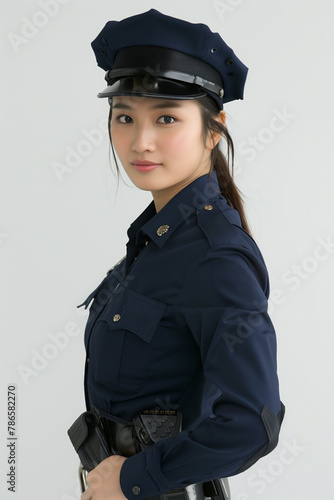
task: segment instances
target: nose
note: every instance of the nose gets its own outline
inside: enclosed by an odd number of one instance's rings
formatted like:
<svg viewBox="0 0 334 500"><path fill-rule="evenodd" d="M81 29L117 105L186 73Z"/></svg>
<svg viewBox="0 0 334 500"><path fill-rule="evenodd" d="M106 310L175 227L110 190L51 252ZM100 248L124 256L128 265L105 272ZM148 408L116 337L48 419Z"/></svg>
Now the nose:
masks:
<svg viewBox="0 0 334 500"><path fill-rule="evenodd" d="M139 153L142 153L146 151L150 151L150 152L155 150L155 146L154 133L151 126L148 124L142 123L144 124L138 124L134 129L134 133L132 145L132 151Z"/></svg>

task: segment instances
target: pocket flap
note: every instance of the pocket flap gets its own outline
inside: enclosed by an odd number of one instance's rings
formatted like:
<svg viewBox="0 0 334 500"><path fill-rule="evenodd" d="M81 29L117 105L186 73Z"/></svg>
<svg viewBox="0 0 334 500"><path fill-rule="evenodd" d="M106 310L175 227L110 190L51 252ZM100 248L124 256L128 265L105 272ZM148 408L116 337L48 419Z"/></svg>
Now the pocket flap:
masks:
<svg viewBox="0 0 334 500"><path fill-rule="evenodd" d="M104 310L99 319L106 321L112 330L126 330L130 331L145 341L150 342L158 324L167 308L167 305L160 302L154 299L147 297L127 288L117 301L111 301L110 305Z"/></svg>

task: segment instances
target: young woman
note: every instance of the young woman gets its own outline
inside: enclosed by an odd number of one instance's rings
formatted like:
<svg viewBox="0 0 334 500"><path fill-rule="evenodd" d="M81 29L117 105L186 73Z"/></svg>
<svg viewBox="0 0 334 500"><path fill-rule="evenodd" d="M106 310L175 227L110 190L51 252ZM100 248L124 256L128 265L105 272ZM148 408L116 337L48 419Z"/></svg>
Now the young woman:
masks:
<svg viewBox="0 0 334 500"><path fill-rule="evenodd" d="M129 227L126 257L112 269L84 303L86 307L93 301L85 333L87 356L85 383L87 409L97 408L112 436L115 454L107 458L87 475L88 487L81 500L134 500L162 495L184 498L224 497L214 480L234 475L245 470L276 446L285 408L280 402L276 366L276 347L275 332L267 313L269 287L267 271L261 254L249 231L241 199L229 170L229 157L233 157L233 144L227 130L223 104L242 97L247 69L220 37L203 24L193 24L151 11L119 21L108 22L92 44L99 66L106 70L107 87L98 97L108 97L110 106L109 132L112 145L127 175L138 188L152 193L153 201ZM225 142L226 158L218 147L222 138ZM122 431L131 429L124 440ZM138 447L140 432L143 445ZM138 432L141 422L147 425Z"/></svg>

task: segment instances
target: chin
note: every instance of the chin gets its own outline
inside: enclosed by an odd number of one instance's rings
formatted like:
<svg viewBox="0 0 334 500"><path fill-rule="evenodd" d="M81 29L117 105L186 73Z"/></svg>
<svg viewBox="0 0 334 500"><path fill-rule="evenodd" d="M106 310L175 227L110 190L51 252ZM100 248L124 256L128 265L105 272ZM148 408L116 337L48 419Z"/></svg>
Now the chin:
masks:
<svg viewBox="0 0 334 500"><path fill-rule="evenodd" d="M161 176L154 176L155 172L139 173L139 172L134 174L132 171L130 176L128 172L125 172L133 184L138 188L145 191L150 191L163 189L169 186L168 182L162 182Z"/></svg>
<svg viewBox="0 0 334 500"><path fill-rule="evenodd" d="M141 178L141 179L136 176L131 176L127 175L132 183L139 189L145 191L152 191L157 189L161 189L161 183L154 182L154 181L147 178Z"/></svg>
<svg viewBox="0 0 334 500"><path fill-rule="evenodd" d="M140 189L144 191L148 191L155 192L168 188L169 186L162 185L156 182L141 182L143 183L138 183L137 186Z"/></svg>

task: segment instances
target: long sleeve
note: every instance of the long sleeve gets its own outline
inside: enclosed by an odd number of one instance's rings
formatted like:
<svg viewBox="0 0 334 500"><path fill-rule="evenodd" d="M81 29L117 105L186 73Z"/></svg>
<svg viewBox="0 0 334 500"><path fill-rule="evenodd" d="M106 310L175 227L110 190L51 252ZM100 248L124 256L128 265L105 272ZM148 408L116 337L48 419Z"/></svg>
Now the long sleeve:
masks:
<svg viewBox="0 0 334 500"><path fill-rule="evenodd" d="M269 288L267 271L261 255L255 244L247 237L247 244L216 245L188 271L180 299L180 308L182 315L200 350L206 386L203 397L201 416L188 428L184 430L174 439L166 439L157 443L149 450L130 458L124 463L121 474L121 485L126 497L131 500L142 498L197 482L215 478L232 476L246 469L262 456L268 453L276 446L284 409L279 397L276 361L276 335L267 311L267 303Z"/></svg>

